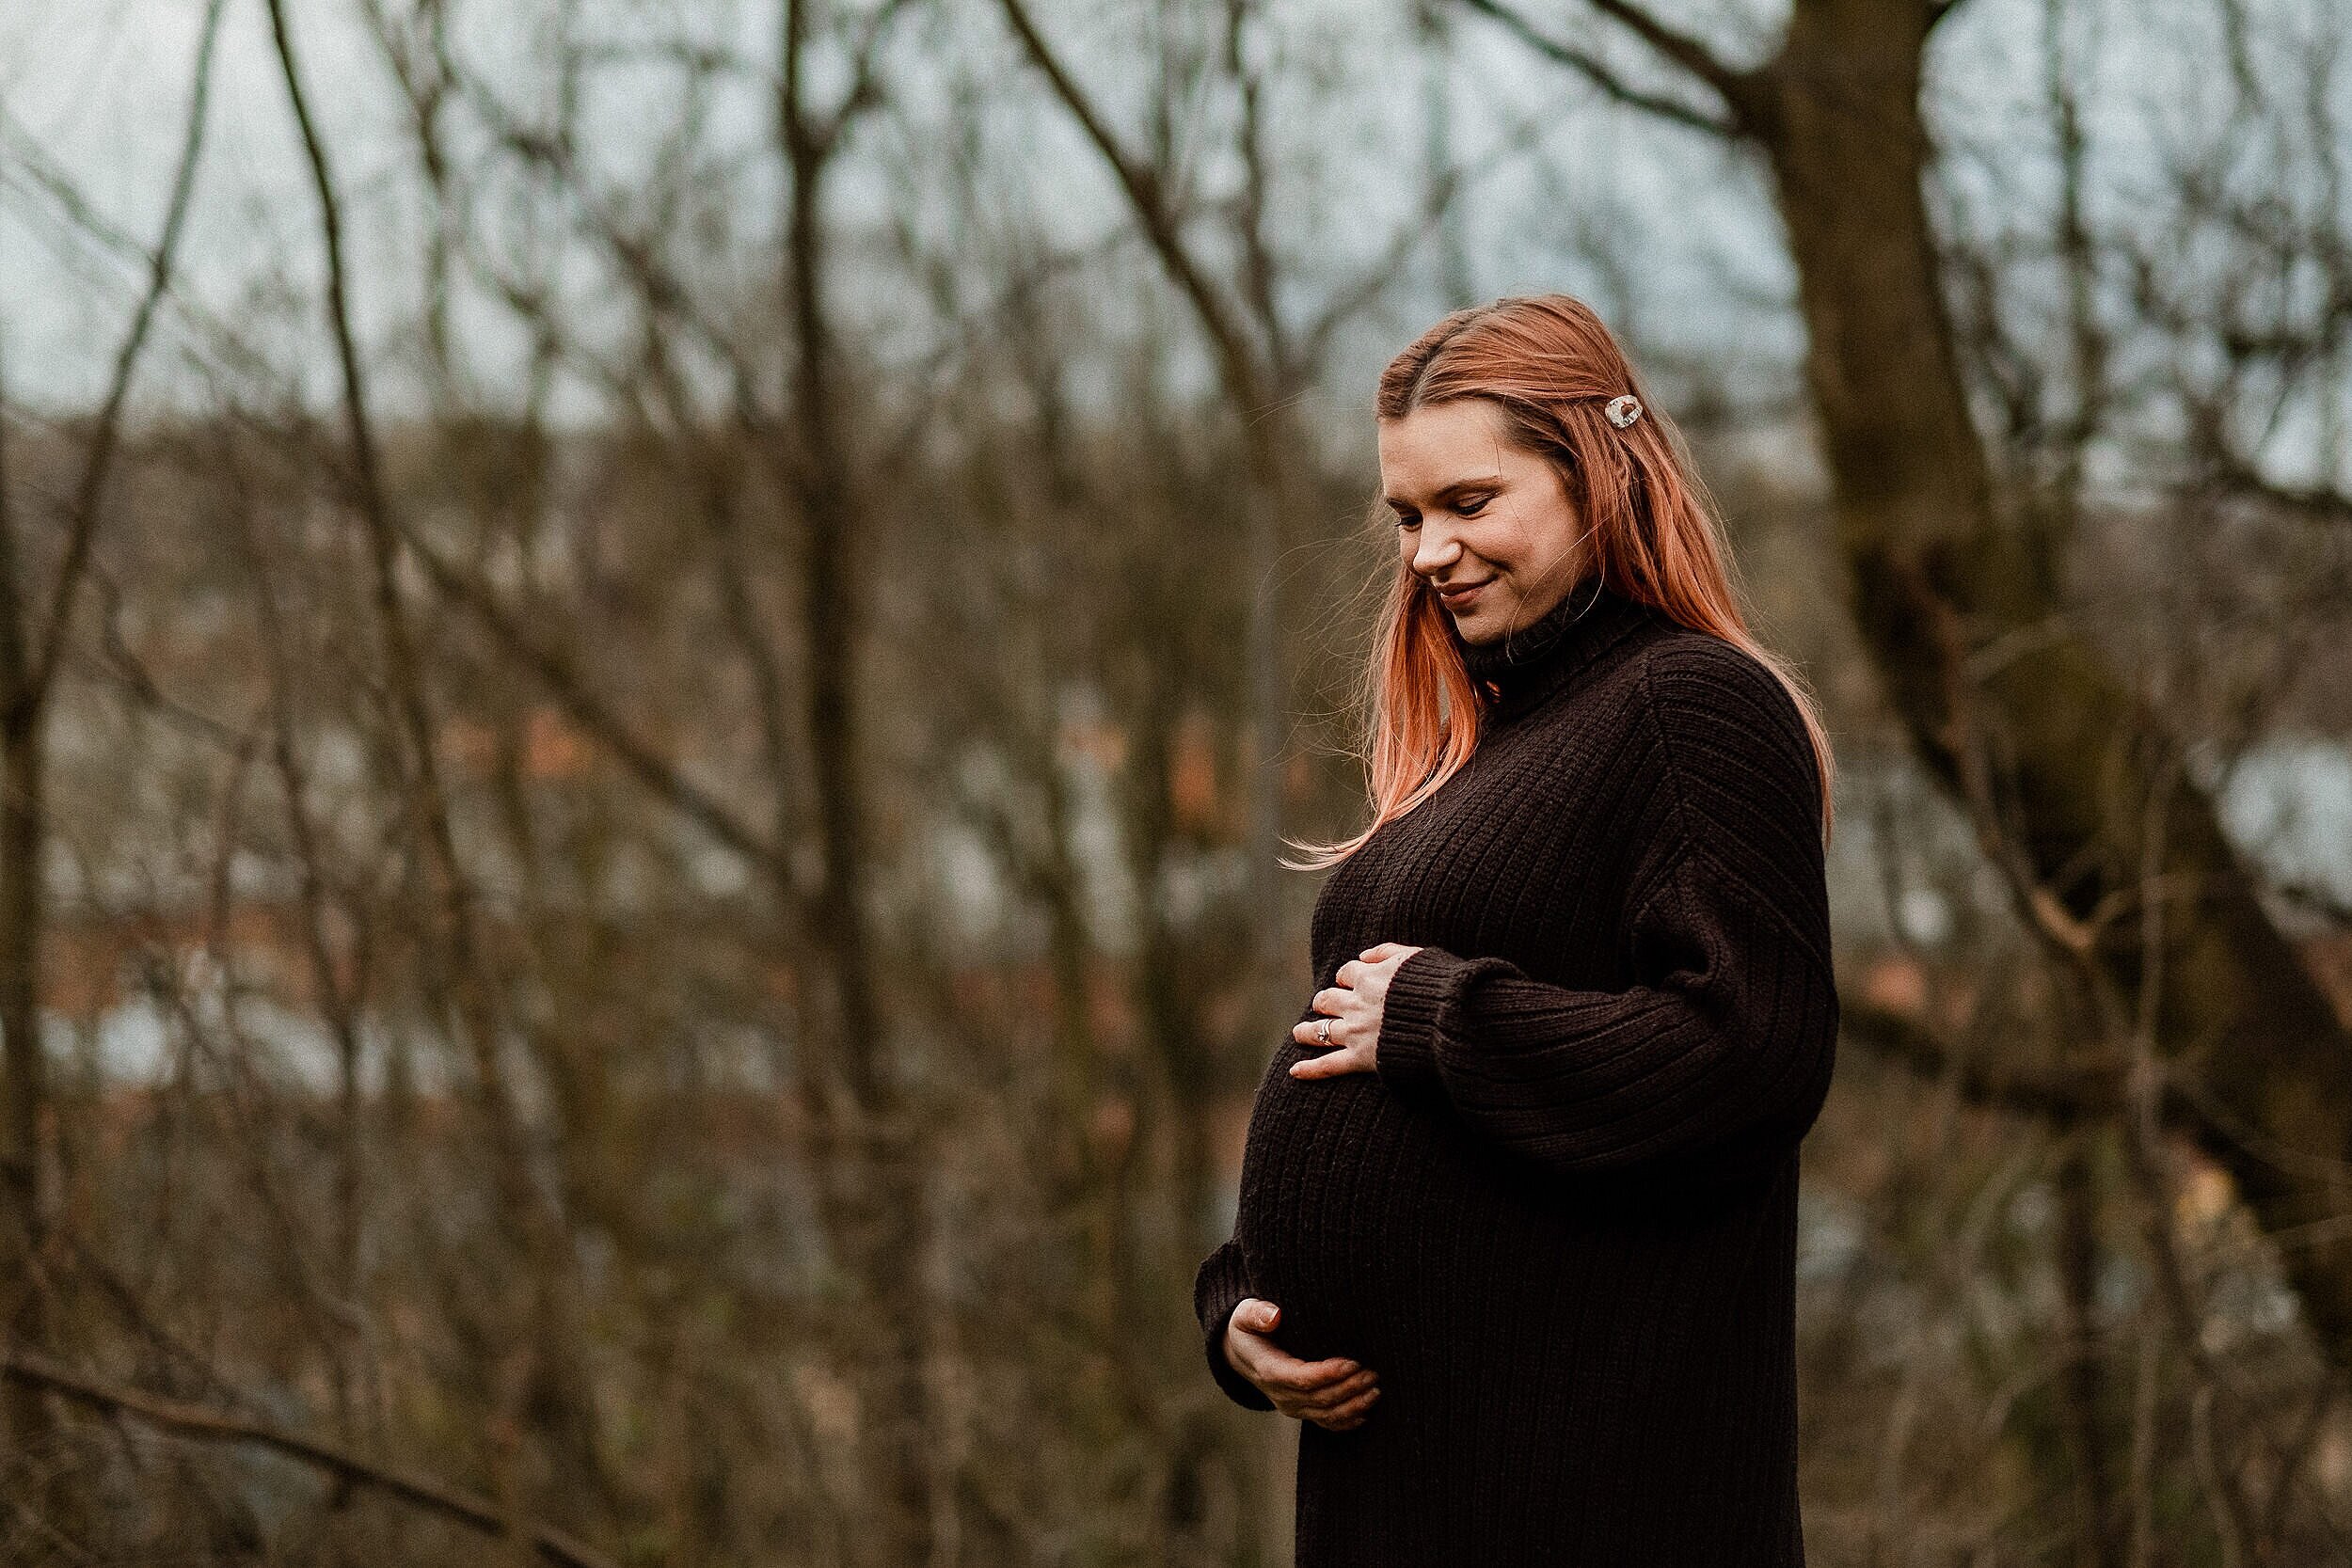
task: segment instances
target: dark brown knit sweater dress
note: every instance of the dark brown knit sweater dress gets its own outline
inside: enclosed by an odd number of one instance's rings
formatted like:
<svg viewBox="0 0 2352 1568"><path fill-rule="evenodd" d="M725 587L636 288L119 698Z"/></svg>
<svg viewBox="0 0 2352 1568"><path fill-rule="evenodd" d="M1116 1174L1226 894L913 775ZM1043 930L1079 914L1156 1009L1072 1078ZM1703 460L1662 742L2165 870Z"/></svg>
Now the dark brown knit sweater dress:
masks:
<svg viewBox="0 0 2352 1568"><path fill-rule="evenodd" d="M1620 1568L1785 1568L1804 1561L1797 1491L1793 1311L1798 1149L1831 1083L1836 1024L1816 763L1797 709L1772 675L1742 651L1587 580L1504 648L1461 644L1474 673L1499 684L1476 753L1434 797L1382 830L1326 878L1311 921L1312 990L1334 984L1338 966L1382 941L1420 945L1388 992L1375 1072L1300 1081L1286 1069L1320 1049L1284 1040L1263 1075L1248 1132L1234 1236L1200 1267L1195 1297L1213 1376L1238 1403L1272 1407L1223 1357L1223 1327L1245 1295L1282 1307L1277 1344L1309 1360L1345 1354L1375 1370L1384 1392L1362 1425L1342 1433L1301 1422L1295 1513L1298 1568L1538 1564Z"/></svg>

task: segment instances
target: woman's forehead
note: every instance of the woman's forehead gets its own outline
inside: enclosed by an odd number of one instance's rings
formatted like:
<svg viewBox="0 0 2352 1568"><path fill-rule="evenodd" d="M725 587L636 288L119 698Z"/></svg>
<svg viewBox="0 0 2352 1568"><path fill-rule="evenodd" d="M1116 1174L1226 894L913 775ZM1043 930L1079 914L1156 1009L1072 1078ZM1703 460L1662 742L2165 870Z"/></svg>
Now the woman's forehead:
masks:
<svg viewBox="0 0 2352 1568"><path fill-rule="evenodd" d="M1406 499L1406 492L1435 493L1455 483L1480 480L1491 482L1504 476L1518 453L1505 437L1498 408L1487 400L1461 400L1453 403L1424 405L1398 419L1379 420L1378 440L1383 484L1392 500Z"/></svg>

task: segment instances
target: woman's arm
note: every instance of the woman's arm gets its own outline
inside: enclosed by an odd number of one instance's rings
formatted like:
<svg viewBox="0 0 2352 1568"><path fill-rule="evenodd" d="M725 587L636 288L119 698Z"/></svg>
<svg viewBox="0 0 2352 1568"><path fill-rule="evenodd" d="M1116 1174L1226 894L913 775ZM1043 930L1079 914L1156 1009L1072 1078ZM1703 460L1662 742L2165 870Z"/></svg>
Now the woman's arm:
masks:
<svg viewBox="0 0 2352 1568"><path fill-rule="evenodd" d="M1831 1080L1838 1008L1832 973L1817 768L1795 705L1770 672L1730 644L1691 640L1655 649L1645 681L1658 744L1662 828L1644 849L1632 879L1629 942L1634 985L1622 991L1582 990L1539 982L1499 957L1463 958L1431 946L1409 955L1390 980L1376 1046L1375 1071L1404 1096L1440 1096L1475 1132L1556 1173L1600 1173L1642 1167L1711 1185L1767 1170L1801 1139L1817 1116Z"/></svg>
<svg viewBox="0 0 2352 1568"><path fill-rule="evenodd" d="M1225 1333L1235 1307L1255 1293L1249 1287L1238 1241L1229 1239L1203 1261L1197 1272L1194 1290L1196 1310L1203 1333L1210 1370L1218 1385L1232 1401L1251 1410L1269 1411L1276 1408L1272 1400L1233 1368L1224 1351Z"/></svg>

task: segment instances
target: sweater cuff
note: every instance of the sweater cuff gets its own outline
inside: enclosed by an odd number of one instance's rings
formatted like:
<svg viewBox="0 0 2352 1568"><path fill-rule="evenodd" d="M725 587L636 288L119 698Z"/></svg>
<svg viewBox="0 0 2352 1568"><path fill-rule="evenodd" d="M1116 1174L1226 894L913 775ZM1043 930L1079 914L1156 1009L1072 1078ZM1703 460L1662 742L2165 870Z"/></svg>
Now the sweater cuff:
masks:
<svg viewBox="0 0 2352 1568"><path fill-rule="evenodd" d="M1375 1071L1393 1090L1409 1097L1443 1092L1436 1049L1437 1019L1454 979L1466 961L1440 948L1424 946L1407 957L1392 975L1386 997L1375 1054Z"/></svg>
<svg viewBox="0 0 2352 1568"><path fill-rule="evenodd" d="M1272 1400L1233 1368L1225 1354L1223 1339L1232 1313L1241 1301L1252 1295L1237 1242L1228 1241L1201 1263L1196 1276L1194 1291L1196 1309L1204 1337L1206 1356L1213 1379L1229 1398L1248 1410L1268 1411L1275 1409Z"/></svg>

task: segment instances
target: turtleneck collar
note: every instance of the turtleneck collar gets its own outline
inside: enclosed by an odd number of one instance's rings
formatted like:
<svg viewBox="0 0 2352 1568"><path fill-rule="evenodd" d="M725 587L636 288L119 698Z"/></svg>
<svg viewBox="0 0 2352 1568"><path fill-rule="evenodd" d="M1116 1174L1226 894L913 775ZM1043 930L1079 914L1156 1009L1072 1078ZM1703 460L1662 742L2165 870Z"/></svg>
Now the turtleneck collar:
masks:
<svg viewBox="0 0 2352 1568"><path fill-rule="evenodd" d="M1572 586L1560 601L1539 617L1490 643L1468 643L1447 618L1446 626L1471 677L1486 694L1485 718L1489 723L1518 714L1566 681L1650 614L1648 607L1626 596L1593 576Z"/></svg>

